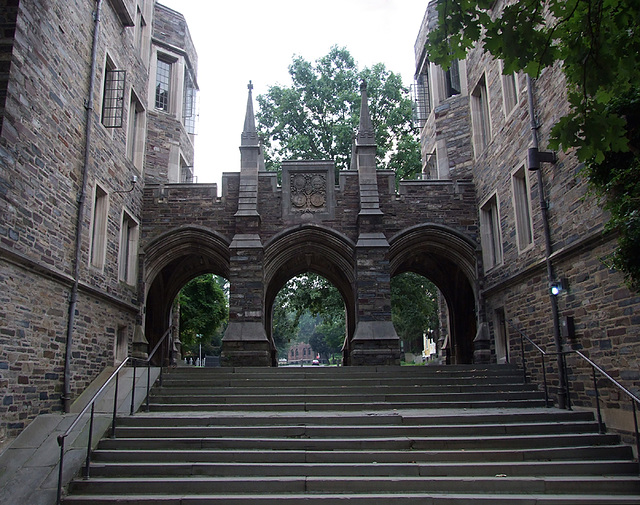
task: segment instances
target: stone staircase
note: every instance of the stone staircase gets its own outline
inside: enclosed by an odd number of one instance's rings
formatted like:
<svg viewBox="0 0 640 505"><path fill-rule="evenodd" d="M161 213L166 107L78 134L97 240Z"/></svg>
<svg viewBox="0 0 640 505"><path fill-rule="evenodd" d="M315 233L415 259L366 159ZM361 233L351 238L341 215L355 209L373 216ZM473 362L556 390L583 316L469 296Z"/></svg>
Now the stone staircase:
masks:
<svg viewBox="0 0 640 505"><path fill-rule="evenodd" d="M527 504L640 504L640 476L630 448L621 444L617 434L600 434L592 413L545 408L542 393L522 381L521 371L508 365L497 366L294 368L260 369L251 368L213 369L178 368L167 373L162 387L153 388L150 411L119 419L116 438L102 440L94 454L90 480L76 479L70 485L64 504L152 504L156 505L340 503L367 504Z"/></svg>

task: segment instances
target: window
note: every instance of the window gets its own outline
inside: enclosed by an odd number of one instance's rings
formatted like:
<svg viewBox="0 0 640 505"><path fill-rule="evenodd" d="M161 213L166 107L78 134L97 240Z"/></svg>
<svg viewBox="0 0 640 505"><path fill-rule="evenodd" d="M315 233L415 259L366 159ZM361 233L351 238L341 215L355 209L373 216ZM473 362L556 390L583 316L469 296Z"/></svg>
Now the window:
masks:
<svg viewBox="0 0 640 505"><path fill-rule="evenodd" d="M195 130L197 111L196 112L197 107L196 103L197 91L190 69L186 69L185 72L184 93L183 102L183 123L186 129L189 134L195 134Z"/></svg>
<svg viewBox="0 0 640 505"><path fill-rule="evenodd" d="M519 251L527 249L533 242L533 238L529 191L529 186L527 176L527 172L522 166L518 171L513 174L512 179L513 195L515 214L516 232Z"/></svg>
<svg viewBox="0 0 640 505"><path fill-rule="evenodd" d="M413 95L413 115L415 127L422 129L426 123L430 112L429 81L429 77L426 69L424 72L419 74L411 90Z"/></svg>
<svg viewBox="0 0 640 505"><path fill-rule="evenodd" d="M495 194L481 207L480 214L481 236L482 243L483 259L486 271L487 270L502 263L502 245L500 229L500 222L497 199Z"/></svg>
<svg viewBox="0 0 640 505"><path fill-rule="evenodd" d="M131 285L136 284L136 267L138 235L138 223L124 210L122 218L120 240L120 245L118 262L119 268L119 280Z"/></svg>
<svg viewBox="0 0 640 505"><path fill-rule="evenodd" d="M92 266L101 270L104 266L106 251L107 218L108 212L108 195L101 187L96 185L95 190L92 229L90 261Z"/></svg>
<svg viewBox="0 0 640 505"><path fill-rule="evenodd" d="M460 72L459 61L456 59L451 62L450 68L445 72L445 97L448 98L452 96L457 95L461 93Z"/></svg>
<svg viewBox="0 0 640 505"><path fill-rule="evenodd" d="M128 337L127 326L118 326L116 337L115 358L116 362L120 363L127 357L128 353Z"/></svg>
<svg viewBox="0 0 640 505"><path fill-rule="evenodd" d="M489 142L491 135L489 110L487 90L485 76L483 75L472 93L471 98L472 128L472 132L475 155L477 156L485 149Z"/></svg>
<svg viewBox="0 0 640 505"><path fill-rule="evenodd" d="M147 37L147 25L142 9L145 7L138 5L136 9L136 23L134 35L134 44L137 51L140 56L144 56L144 50Z"/></svg>
<svg viewBox="0 0 640 505"><path fill-rule="evenodd" d="M102 114L101 122L107 128L121 128L123 123L123 116L126 70L116 70L115 65L108 56L105 65L103 89Z"/></svg>
<svg viewBox="0 0 640 505"><path fill-rule="evenodd" d="M128 120L127 142L126 146L128 159L133 162L134 166L140 170L142 169L144 150L144 145L145 137L144 133L145 127L145 119L144 108L132 89L130 100Z"/></svg>
<svg viewBox="0 0 640 505"><path fill-rule="evenodd" d="M508 116L518 103L517 89L516 74L512 73L507 75L502 75L502 85L504 106L505 112L505 116Z"/></svg>
<svg viewBox="0 0 640 505"><path fill-rule="evenodd" d="M171 89L172 67L172 63L169 61L158 57L157 63L156 76L155 101L155 108L166 112L170 112L170 97Z"/></svg>
<svg viewBox="0 0 640 505"><path fill-rule="evenodd" d="M180 158L180 183L193 183L194 181L193 166L188 164L181 155Z"/></svg>

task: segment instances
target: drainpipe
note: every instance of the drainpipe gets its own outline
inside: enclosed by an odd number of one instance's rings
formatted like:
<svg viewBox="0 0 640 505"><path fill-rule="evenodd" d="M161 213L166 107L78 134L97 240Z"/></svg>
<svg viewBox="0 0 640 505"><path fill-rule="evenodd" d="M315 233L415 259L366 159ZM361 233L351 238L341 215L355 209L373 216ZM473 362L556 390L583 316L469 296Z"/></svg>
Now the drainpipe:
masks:
<svg viewBox="0 0 640 505"><path fill-rule="evenodd" d="M62 399L64 412L69 412L71 404L71 359L76 307L79 283L81 254L82 221L85 211L90 155L91 138L93 122L93 108L94 102L93 97L96 78L96 70L100 17L100 13L103 0L97 0L95 10L93 14L94 27L88 96L85 105L86 120L85 127L85 139L81 191L78 198L78 207L76 229L73 283L69 299L68 322L65 349L64 379Z"/></svg>
<svg viewBox="0 0 640 505"><path fill-rule="evenodd" d="M548 210L544 190L542 171L538 162L555 160L555 153L539 153L537 131L538 127L535 114L533 83L532 77L526 74L527 84L528 104L531 128L531 137L532 147L529 152L535 152L536 165L529 164L529 169L537 171L537 180L539 191L539 198L545 242L545 259L548 281L548 291L552 314L554 341L556 350L559 375L558 407L563 409L567 408L567 402L565 373L565 364L563 354L563 347L561 339L559 315L557 297L551 293L551 285L555 279L551 257L552 252L551 237L548 216Z"/></svg>

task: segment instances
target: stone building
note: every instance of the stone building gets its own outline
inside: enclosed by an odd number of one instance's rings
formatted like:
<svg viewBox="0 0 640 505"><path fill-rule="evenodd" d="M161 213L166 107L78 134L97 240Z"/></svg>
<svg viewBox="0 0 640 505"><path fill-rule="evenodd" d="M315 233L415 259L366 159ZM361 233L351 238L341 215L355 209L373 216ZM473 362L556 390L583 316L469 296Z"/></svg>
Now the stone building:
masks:
<svg viewBox="0 0 640 505"><path fill-rule="evenodd" d="M474 184L476 195L475 206L480 226L480 247L478 288L481 329L476 339L490 339L491 361L521 363L521 331L549 353L574 349L581 350L626 387L637 392L640 384L640 296L626 288L621 274L607 267L607 258L615 246L615 237L603 231L607 217L588 190L579 162L573 154L560 152L553 163L536 160L552 161L553 155L544 153L551 128L568 110L563 75L558 66L545 69L537 80L532 80L522 73L503 75L502 64L476 46L463 61L456 61L447 72L430 61L425 49L426 36L437 21L434 1L428 5L415 46L417 108L425 177L442 180L468 180ZM567 354L567 369L572 388L572 405L592 407L593 390L590 367L576 354ZM631 404L616 391L604 390L608 423L632 432ZM536 380L542 381L540 356L529 343L524 346L530 371ZM561 283L565 289L556 296L550 294L552 283ZM556 356L547 357L547 364L556 370ZM553 373L552 380L558 385L558 373ZM497 2L493 7L499 10L504 2ZM560 392L560 402L568 402Z"/></svg>
<svg viewBox="0 0 640 505"><path fill-rule="evenodd" d="M183 16L150 0L81 0L77 2L18 0L1 3L2 28L0 94L0 439L18 434L36 415L65 409L105 367L114 365L126 356L143 317L140 304L138 250L144 181L176 182L192 179L197 57Z"/></svg>

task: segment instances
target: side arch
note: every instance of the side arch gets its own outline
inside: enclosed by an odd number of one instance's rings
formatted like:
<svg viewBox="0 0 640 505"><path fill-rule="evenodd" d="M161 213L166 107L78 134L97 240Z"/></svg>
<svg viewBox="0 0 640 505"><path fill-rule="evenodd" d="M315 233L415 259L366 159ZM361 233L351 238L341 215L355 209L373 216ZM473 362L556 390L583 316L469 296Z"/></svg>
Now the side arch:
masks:
<svg viewBox="0 0 640 505"><path fill-rule="evenodd" d="M152 348L171 323L173 302L178 293L187 282L200 275L211 273L227 278L229 277L229 240L217 233L204 228L190 226L175 229L162 234L144 246L143 258L145 313L145 335Z"/></svg>
<svg viewBox="0 0 640 505"><path fill-rule="evenodd" d="M265 324L268 337L272 339L271 331L272 321L272 308L277 294L289 279L306 272L312 272L323 276L337 288L344 300L346 313L347 347L355 331L355 243L343 235L326 227L311 224L285 230L276 235L265 245L264 266L265 306Z"/></svg>
<svg viewBox="0 0 640 505"><path fill-rule="evenodd" d="M471 239L448 227L435 224L424 224L405 229L391 238L389 251L390 271L392 277L399 274L410 271L427 277L437 286L446 301L449 311L449 334L448 358L453 363L473 363L474 344L477 328L478 299L477 282L477 246Z"/></svg>

